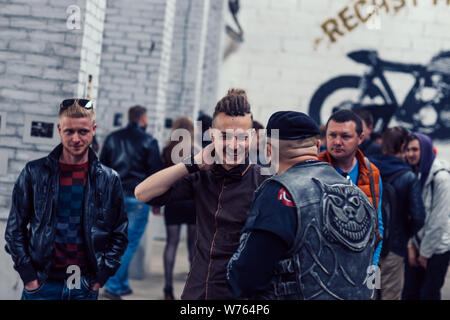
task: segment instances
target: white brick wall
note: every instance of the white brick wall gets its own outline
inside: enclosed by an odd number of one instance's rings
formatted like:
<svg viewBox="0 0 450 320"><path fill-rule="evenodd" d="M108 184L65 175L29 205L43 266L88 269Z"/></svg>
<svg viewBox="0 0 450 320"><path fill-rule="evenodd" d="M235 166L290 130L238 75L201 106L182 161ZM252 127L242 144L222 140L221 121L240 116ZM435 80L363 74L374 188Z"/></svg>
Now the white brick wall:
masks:
<svg viewBox="0 0 450 320"><path fill-rule="evenodd" d="M160 115L155 112L157 103L157 91L158 75L163 47L163 34L166 4L165 0L154 0L150 1L138 0L133 1L115 0L110 0L107 4L105 23L105 31L103 39L103 50L101 60L100 88L98 100L98 105L100 112L98 133L101 140L112 128L114 113L123 111L136 104L140 104L148 108L149 122L149 127L154 129ZM123 119L126 125L127 119Z"/></svg>
<svg viewBox="0 0 450 320"><path fill-rule="evenodd" d="M353 7L355 0L332 0L248 0L241 2L241 8L238 17L244 31L244 43L222 63L219 75L219 93L223 93L230 87L241 87L247 90L255 118L265 124L272 113L278 110L289 109L307 112L311 96L320 85L335 76L345 74L353 74L360 75L366 70L364 66L356 63L345 56L347 52L366 48L378 50L381 59L409 63L418 63L425 64L441 50L450 50L450 20L448 16L450 8L446 1L438 1L437 5L433 5L433 0L419 0L416 7L413 0L405 0L405 6L395 13L394 7L399 5L402 1L386 1L389 5L389 13L381 9L381 30L371 30L355 17L348 22L352 24L357 22L358 26L349 32L338 17L338 13L348 5L347 15L355 15ZM411 88L410 75L387 73L386 77L402 101L407 89ZM344 32L344 36L337 36L336 43L330 43L320 26L329 18L336 19ZM317 38L324 38L315 51L314 43ZM231 15L227 10L226 21L233 25ZM225 41L229 41L227 35Z"/></svg>
<svg viewBox="0 0 450 320"><path fill-rule="evenodd" d="M210 113L216 104L217 77L220 53L219 49L223 27L222 16L226 1L187 0L178 2L177 6L173 40L170 73L170 82L168 92L166 115L174 120L181 116L189 116L195 119L200 109Z"/></svg>
<svg viewBox="0 0 450 320"><path fill-rule="evenodd" d="M195 53L198 53L198 45L194 37L200 33L199 29L193 30L193 20L201 21L202 14L198 7L199 0L186 0L177 2L175 14L175 24L173 28L173 36L170 63L170 70L166 113L175 119L183 115L192 117L193 113L193 94L192 90L196 74L193 67L196 56Z"/></svg>
<svg viewBox="0 0 450 320"><path fill-rule="evenodd" d="M195 75L194 90L192 90L194 97L193 108L194 120L197 115L200 108L200 104L202 99L201 95L202 93L204 78L203 80L204 72L204 61L207 42L207 37L209 24L210 8L210 0L204 0L202 8L197 9L202 15L201 23L199 23L200 30L199 34L198 49L196 60L197 69Z"/></svg>
<svg viewBox="0 0 450 320"><path fill-rule="evenodd" d="M167 102L167 95L169 83L172 49L172 45L175 20L175 15L177 0L168 0L166 7L162 39L162 50L159 69L156 108L155 113L157 114L157 118L153 125L152 130L155 134L155 136L160 142L160 148L162 148L164 142L167 138L163 136L164 130L163 126L164 122L164 115L166 114Z"/></svg>
<svg viewBox="0 0 450 320"><path fill-rule="evenodd" d="M84 18L84 24L81 53L81 62L79 67L77 96L86 98L89 93L91 99L96 100L97 96L100 71L100 65L105 15L106 7L106 0L99 1L93 0L88 0L85 7L83 8ZM88 87L89 75L92 75L92 87L90 92L88 92Z"/></svg>
<svg viewBox="0 0 450 320"><path fill-rule="evenodd" d="M203 62L202 89L200 97L199 109L204 111L206 113L212 115L214 109L218 99L218 95L222 95L222 92L217 92L220 62L222 57L222 41L224 36L224 13L228 12L227 1L210 1L209 15L208 20L207 35ZM193 115L197 118L197 113Z"/></svg>
<svg viewBox="0 0 450 320"><path fill-rule="evenodd" d="M22 143L24 113L30 114L54 116L57 110L57 105L62 98L76 95L75 88L79 66L79 57L81 38L81 32L75 33L69 39L66 24L66 7L62 1L50 6L46 0L37 1L0 1L0 8L0 75L0 111L7 112L7 121L4 135L0 136L0 147L7 147L14 151L8 155L8 179L0 181L0 219L7 216L13 183L25 161L32 160L39 148L35 145ZM17 154L27 153L33 157L26 159L16 159ZM70 4L77 4L81 6L83 1L70 1Z"/></svg>

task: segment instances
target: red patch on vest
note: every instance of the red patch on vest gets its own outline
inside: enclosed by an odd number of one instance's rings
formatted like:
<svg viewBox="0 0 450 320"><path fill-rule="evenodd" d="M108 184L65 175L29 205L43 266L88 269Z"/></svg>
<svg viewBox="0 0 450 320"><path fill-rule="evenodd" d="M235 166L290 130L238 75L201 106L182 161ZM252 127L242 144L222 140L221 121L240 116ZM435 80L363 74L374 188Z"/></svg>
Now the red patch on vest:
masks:
<svg viewBox="0 0 450 320"><path fill-rule="evenodd" d="M285 188L281 188L278 193L278 200L280 200L283 204L284 205L290 207L295 207L294 203L293 203L291 195L287 192Z"/></svg>

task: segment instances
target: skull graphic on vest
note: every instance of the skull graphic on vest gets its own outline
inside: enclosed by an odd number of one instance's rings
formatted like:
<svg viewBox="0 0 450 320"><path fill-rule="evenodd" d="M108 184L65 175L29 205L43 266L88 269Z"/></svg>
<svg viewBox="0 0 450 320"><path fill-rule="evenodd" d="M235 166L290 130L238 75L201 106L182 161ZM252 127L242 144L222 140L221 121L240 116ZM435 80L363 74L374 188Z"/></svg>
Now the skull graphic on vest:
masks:
<svg viewBox="0 0 450 320"><path fill-rule="evenodd" d="M358 252L364 250L368 244L373 233L375 209L365 195L354 185L337 184L329 185L321 182L313 177L313 181L321 188L322 196L321 202L324 232L325 237L331 242L339 243L352 251Z"/></svg>

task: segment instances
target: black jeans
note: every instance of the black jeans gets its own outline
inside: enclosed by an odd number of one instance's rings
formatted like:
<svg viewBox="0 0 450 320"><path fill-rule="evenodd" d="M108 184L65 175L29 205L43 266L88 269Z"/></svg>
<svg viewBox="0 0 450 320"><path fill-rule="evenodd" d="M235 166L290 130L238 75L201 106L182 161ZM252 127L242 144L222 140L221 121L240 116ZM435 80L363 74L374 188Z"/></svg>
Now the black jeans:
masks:
<svg viewBox="0 0 450 320"><path fill-rule="evenodd" d="M421 267L411 267L406 259L405 264L405 279L402 297L403 300L441 300L441 289L444 284L450 258L450 251L445 252L447 253L434 255L427 261L427 268L425 269Z"/></svg>

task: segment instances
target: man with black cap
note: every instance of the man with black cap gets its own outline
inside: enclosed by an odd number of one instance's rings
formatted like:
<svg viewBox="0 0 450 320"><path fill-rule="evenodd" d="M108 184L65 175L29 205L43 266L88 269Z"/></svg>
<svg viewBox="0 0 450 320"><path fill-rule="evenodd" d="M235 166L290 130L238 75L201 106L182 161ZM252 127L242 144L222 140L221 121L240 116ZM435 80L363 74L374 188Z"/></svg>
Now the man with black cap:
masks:
<svg viewBox="0 0 450 320"><path fill-rule="evenodd" d="M372 263L375 241L376 211L362 191L356 186L336 172L328 163L318 161L317 153L321 144L317 137L320 133L318 126L310 117L303 113L291 111L281 111L272 115L267 126L269 150L272 154L278 152L279 158L278 174L267 180L258 188L243 233L240 246L229 262L227 272L227 278L235 298L268 299L290 300L295 299L370 299L374 290L367 283L367 270ZM273 133L278 129L278 139Z"/></svg>

